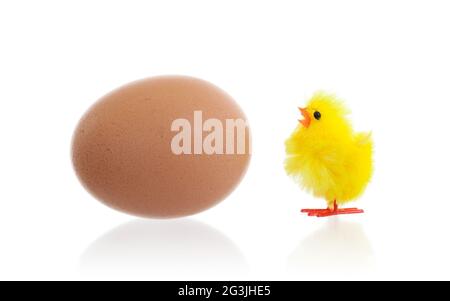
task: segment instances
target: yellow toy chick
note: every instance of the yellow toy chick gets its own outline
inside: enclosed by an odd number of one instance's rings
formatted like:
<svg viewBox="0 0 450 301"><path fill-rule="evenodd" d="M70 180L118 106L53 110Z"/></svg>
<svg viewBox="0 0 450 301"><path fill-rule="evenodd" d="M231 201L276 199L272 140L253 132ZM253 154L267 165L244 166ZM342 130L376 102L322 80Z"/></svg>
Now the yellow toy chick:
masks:
<svg viewBox="0 0 450 301"><path fill-rule="evenodd" d="M348 110L343 103L333 96L319 91L311 99L305 108L299 108L303 118L292 134L285 142L287 157L285 161L285 169L288 175L294 177L306 191L312 192L314 196L324 198L329 206L325 209L304 209L300 211L312 216L322 217L340 214L362 213L363 210L355 208L338 208L338 206L355 199L362 194L373 173L372 153L373 143L370 133L355 133L350 123L347 119Z"/></svg>

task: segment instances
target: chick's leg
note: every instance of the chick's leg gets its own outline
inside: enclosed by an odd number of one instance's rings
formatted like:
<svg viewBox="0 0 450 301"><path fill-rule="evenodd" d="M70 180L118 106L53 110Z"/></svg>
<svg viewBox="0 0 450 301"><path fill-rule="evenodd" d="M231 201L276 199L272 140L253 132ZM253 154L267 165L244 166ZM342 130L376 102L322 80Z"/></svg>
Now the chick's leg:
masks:
<svg viewBox="0 0 450 301"><path fill-rule="evenodd" d="M335 206L333 201L329 202L328 203L328 207L324 209L302 209L301 212L303 213L307 213L309 217L310 216L317 216L320 214L327 214L333 211Z"/></svg>
<svg viewBox="0 0 450 301"><path fill-rule="evenodd" d="M365 212L361 209L355 208L338 208L338 206L336 202L336 200L334 200L333 205L331 208L329 207L325 209L302 209L301 212L303 213L307 213L309 217L310 216L323 217L336 215L345 214L350 214L361 213Z"/></svg>

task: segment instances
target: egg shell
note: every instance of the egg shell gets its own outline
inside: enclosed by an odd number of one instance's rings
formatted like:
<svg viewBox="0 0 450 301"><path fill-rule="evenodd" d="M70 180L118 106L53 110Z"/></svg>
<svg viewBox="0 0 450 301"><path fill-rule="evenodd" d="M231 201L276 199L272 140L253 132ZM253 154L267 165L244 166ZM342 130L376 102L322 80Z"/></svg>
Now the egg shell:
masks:
<svg viewBox="0 0 450 301"><path fill-rule="evenodd" d="M77 175L85 188L99 200L111 207L134 215L159 218L179 217L194 214L209 208L221 201L236 187L245 173L250 159L250 133L248 125L245 130L245 154L221 154L175 154L171 146L172 140L177 133L171 129L173 121L180 118L188 120L194 129L194 111L201 111L203 121L212 118L218 119L225 125L227 119L247 119L238 105L227 93L207 81L185 76L161 76L136 81L119 88L101 98L90 108L80 120L73 136L72 149L72 162ZM194 146L194 131L192 130L192 149ZM208 135L207 131L201 134L203 139Z"/></svg>

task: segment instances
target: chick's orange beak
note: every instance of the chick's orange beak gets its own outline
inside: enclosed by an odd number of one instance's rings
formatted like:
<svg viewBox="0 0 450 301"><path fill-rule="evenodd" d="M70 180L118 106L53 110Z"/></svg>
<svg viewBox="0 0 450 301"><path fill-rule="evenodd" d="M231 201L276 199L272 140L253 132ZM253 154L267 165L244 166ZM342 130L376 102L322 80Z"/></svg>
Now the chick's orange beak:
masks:
<svg viewBox="0 0 450 301"><path fill-rule="evenodd" d="M308 128L311 122L311 118L309 112L305 109L307 108L299 108L300 111L304 119L298 120L304 127Z"/></svg>

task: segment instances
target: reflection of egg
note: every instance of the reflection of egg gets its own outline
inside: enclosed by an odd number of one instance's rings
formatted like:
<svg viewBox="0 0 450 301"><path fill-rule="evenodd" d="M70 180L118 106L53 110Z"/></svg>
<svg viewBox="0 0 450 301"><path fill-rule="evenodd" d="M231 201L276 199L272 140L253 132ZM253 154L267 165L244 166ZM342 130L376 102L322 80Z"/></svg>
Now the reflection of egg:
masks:
<svg viewBox="0 0 450 301"><path fill-rule="evenodd" d="M114 280L120 280L125 275L130 274L134 277L142 277L148 280L161 280L174 278L191 280L218 277L222 278L236 276L242 277L246 271L247 265L244 257L239 248L225 235L211 226L187 218L168 222L161 221L137 219L119 226L98 238L86 249L80 259L81 272L87 277L99 277L103 280L107 277L114 277Z"/></svg>
<svg viewBox="0 0 450 301"><path fill-rule="evenodd" d="M83 116L74 134L72 150L72 159L77 175L86 188L96 197L111 207L137 215L153 217L175 217L197 213L214 205L227 196L239 182L244 174L250 158L250 147L249 128L240 126L246 121L244 114L230 96L210 83L195 78L176 76L170 76L145 79L128 84L108 94L101 99Z"/></svg>

